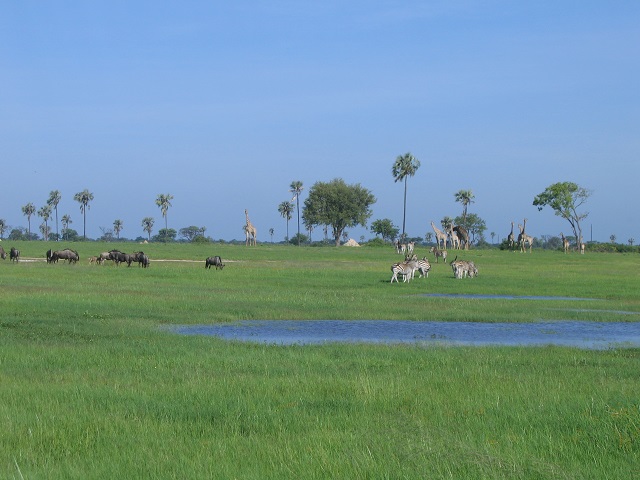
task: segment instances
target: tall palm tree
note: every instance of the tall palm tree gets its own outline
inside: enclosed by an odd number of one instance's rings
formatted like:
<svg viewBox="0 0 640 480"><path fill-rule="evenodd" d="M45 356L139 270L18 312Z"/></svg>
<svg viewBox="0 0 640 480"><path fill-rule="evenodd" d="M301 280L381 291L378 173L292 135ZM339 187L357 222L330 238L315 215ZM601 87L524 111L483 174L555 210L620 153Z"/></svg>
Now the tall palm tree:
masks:
<svg viewBox="0 0 640 480"><path fill-rule="evenodd" d="M151 235L155 220L151 217L144 217L142 221L143 231L147 232L149 241L151 241Z"/></svg>
<svg viewBox="0 0 640 480"><path fill-rule="evenodd" d="M59 241L58 220L58 205L62 198L60 193L57 189L50 192L49 198L46 203L55 211L56 223L56 241Z"/></svg>
<svg viewBox="0 0 640 480"><path fill-rule="evenodd" d="M86 210L90 208L89 203L94 199L94 195L86 189L81 192L76 193L74 196L74 200L80 203L80 210L83 215L83 237L86 241Z"/></svg>
<svg viewBox="0 0 640 480"><path fill-rule="evenodd" d="M287 227L286 228L287 232L286 239L287 243L289 240L289 236L288 223L292 216L294 205L291 201L283 201L278 207L278 211L282 217L286 219L286 223Z"/></svg>
<svg viewBox="0 0 640 480"><path fill-rule="evenodd" d="M123 228L123 224L122 220L118 219L116 219L113 223L114 231L116 232L117 238L118 239L119 239L119 235L121 231Z"/></svg>
<svg viewBox="0 0 640 480"><path fill-rule="evenodd" d="M454 194L456 202L461 203L463 207L463 215L462 213L463 221L463 226L467 229L466 220L467 212L467 208L470 203L474 203L474 199L475 197L472 190L460 190Z"/></svg>
<svg viewBox="0 0 640 480"><path fill-rule="evenodd" d="M48 235L49 231L48 224L48 219L50 218L51 212L51 206L49 205L45 205L38 210L37 214L42 218L43 218L44 225L43 234L43 240L48 240Z"/></svg>
<svg viewBox="0 0 640 480"><path fill-rule="evenodd" d="M160 207L162 215L165 220L165 231L168 229L167 224L167 213L168 209L172 206L171 201L174 197L170 194L159 194L155 202L158 207Z"/></svg>
<svg viewBox="0 0 640 480"><path fill-rule="evenodd" d="M68 232L69 226L72 222L70 215L66 214L64 215L63 215L61 220L63 228L63 239L68 240Z"/></svg>
<svg viewBox="0 0 640 480"><path fill-rule="evenodd" d="M404 206L403 215L402 238L404 240L406 233L405 227L406 223L406 208L407 186L407 178L414 175L420 166L420 161L410 153L405 154L397 157L392 167L392 173L395 182L404 181Z"/></svg>
<svg viewBox="0 0 640 480"><path fill-rule="evenodd" d="M297 226L298 234L297 239L298 247L300 244L300 216L299 201L299 197L303 189L303 183L300 181L293 181L290 185L290 192L294 194L294 198L296 199L297 221Z"/></svg>
<svg viewBox="0 0 640 480"><path fill-rule="evenodd" d="M25 216L27 216L28 220L28 239L31 240L30 219L33 214L36 213L36 208L34 204L30 202L29 203L22 207L22 211Z"/></svg>

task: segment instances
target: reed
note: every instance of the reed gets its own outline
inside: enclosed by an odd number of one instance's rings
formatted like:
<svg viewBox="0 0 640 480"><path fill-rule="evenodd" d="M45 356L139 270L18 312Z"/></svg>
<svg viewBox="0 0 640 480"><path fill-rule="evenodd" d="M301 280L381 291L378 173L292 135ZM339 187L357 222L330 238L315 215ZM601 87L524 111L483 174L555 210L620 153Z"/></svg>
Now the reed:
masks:
<svg viewBox="0 0 640 480"><path fill-rule="evenodd" d="M389 285L391 263L399 259L392 249L206 245L139 245L151 258L150 269L88 265L86 257L114 247L110 244L82 243L73 246L82 256L78 265L44 263L45 243L27 242L19 246L24 259L39 257L39 261L0 264L0 476L8 478L466 478L631 478L640 474L640 389L637 372L640 349L585 350L555 347L526 348L504 347L462 348L373 345L282 346L228 342L215 338L175 335L163 326L181 324L205 324L243 319L366 319L510 321L521 322L558 318L607 321L638 321L638 315L619 315L616 311L640 312L637 290L640 263L636 255L564 255L559 252L536 252L525 255L490 250L465 252L464 257L476 261L481 273L478 279L455 280L448 265L434 264L428 279L416 279L409 284ZM548 295L590 298L582 301L478 300L424 297L421 292L527 295ZM204 257L218 254L228 263L223 271L204 270ZM132 252L132 243L115 246Z"/></svg>

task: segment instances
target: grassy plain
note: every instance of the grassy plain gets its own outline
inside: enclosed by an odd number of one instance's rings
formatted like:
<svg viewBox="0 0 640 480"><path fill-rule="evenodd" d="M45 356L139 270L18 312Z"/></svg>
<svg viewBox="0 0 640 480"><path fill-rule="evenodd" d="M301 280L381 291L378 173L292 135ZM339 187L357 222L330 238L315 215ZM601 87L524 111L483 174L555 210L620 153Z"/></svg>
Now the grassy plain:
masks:
<svg viewBox="0 0 640 480"><path fill-rule="evenodd" d="M533 255L489 250L465 252L462 257L476 261L481 277L456 281L447 265L434 264L428 279L390 285L390 265L399 258L391 248L325 248L261 245L252 248L228 245L150 245L80 243L71 245L82 256L78 265L46 265L43 252L55 245L42 242L15 243L24 256L21 263L0 262L0 478L565 478L640 478L640 349L585 350L559 347L432 347L373 345L280 346L229 342L214 338L176 335L161 327L168 325L207 324L243 319L359 319L528 322L549 319L616 321L640 320L640 257L632 254L570 254L534 251ZM150 269L88 265L87 257L115 247L128 252L140 246L151 258ZM586 297L585 301L485 300L421 297L426 292ZM223 271L204 270L204 257L220 254L227 265Z"/></svg>

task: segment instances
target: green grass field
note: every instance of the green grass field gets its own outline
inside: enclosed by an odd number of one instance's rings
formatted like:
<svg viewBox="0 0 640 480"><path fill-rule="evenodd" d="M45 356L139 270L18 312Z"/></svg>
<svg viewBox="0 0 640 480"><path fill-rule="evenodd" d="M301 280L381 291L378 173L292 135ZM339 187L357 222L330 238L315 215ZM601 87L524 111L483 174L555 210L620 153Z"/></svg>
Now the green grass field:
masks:
<svg viewBox="0 0 640 480"><path fill-rule="evenodd" d="M472 478L640 478L640 349L587 350L558 347L462 347L342 344L282 346L228 342L212 337L175 335L163 326L225 322L243 319L357 319L528 322L543 320L639 321L640 317L640 256L632 254L570 254L538 251L528 254L476 249L459 255L478 264L480 278L456 280L447 264L433 264L429 279L416 279L408 284L390 284L390 265L400 258L392 248L199 245L72 244L82 257L80 263L48 265L43 261L50 242L16 242L24 261L0 264L0 478ZM127 252L141 247L151 258L150 269L88 265L87 258L115 247ZM462 293L580 297L585 301L484 300L422 297L419 293ZM204 258L219 254L227 264L223 271L204 270Z"/></svg>

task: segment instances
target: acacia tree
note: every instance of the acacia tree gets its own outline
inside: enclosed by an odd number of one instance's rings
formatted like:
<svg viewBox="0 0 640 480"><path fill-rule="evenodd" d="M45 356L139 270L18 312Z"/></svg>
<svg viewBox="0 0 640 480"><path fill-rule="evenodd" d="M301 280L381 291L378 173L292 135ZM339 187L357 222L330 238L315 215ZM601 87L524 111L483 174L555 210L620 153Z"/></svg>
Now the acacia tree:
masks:
<svg viewBox="0 0 640 480"><path fill-rule="evenodd" d="M49 193L49 198L47 201L47 205L51 207L55 211L56 229L56 241L59 241L58 220L58 205L62 198L60 193L58 190L54 190Z"/></svg>
<svg viewBox="0 0 640 480"><path fill-rule="evenodd" d="M588 212L580 213L577 211L590 197L592 192L572 182L560 182L548 186L545 191L536 196L533 201L533 205L538 207L539 212L546 206L551 207L554 211L556 216L559 216L567 220L570 224L577 242L581 243L583 238L580 222L588 216Z"/></svg>
<svg viewBox="0 0 640 480"><path fill-rule="evenodd" d="M358 225L365 226L372 213L370 208L377 200L370 191L364 188L360 184L348 185L339 178L327 183L323 182L318 182L310 189L308 198L304 202L303 218L306 225L331 225L336 246L340 246L340 238L347 227L354 227Z"/></svg>
<svg viewBox="0 0 640 480"><path fill-rule="evenodd" d="M402 237L403 240L406 235L405 224L406 226L406 208L407 186L407 178L414 175L420 166L420 161L410 153L405 154L397 157L392 167L392 173L395 182L404 181L404 193L403 214Z"/></svg>
<svg viewBox="0 0 640 480"><path fill-rule="evenodd" d="M282 217L286 219L286 237L285 239L288 243L289 239L289 232L288 225L289 221L292 217L292 214L294 206L293 202L287 201L282 201L278 207L278 211Z"/></svg>
<svg viewBox="0 0 640 480"><path fill-rule="evenodd" d="M30 202L29 203L22 207L22 211L25 216L27 216L28 220L28 239L31 240L31 236L30 221L32 215L36 212L36 208L34 204Z"/></svg>
<svg viewBox="0 0 640 480"><path fill-rule="evenodd" d="M170 206L171 208L171 201L174 197L170 194L159 194L155 202L157 206L161 209L161 213L165 220L165 230L168 230L167 221L167 213Z"/></svg>
<svg viewBox="0 0 640 480"><path fill-rule="evenodd" d="M377 235L381 236L383 240L393 241L397 236L399 232L398 228L394 226L391 220L387 218L383 219L374 220L371 225L370 230Z"/></svg>
<svg viewBox="0 0 640 480"><path fill-rule="evenodd" d="M148 240L151 241L151 235L155 221L152 217L144 217L142 221L142 225L143 229L148 235Z"/></svg>
<svg viewBox="0 0 640 480"><path fill-rule="evenodd" d="M303 190L303 183L300 181L293 181L290 185L290 192L294 194L294 197L296 201L297 219L297 232L298 234L297 239L298 247L300 244L300 219L299 198L300 194Z"/></svg>
<svg viewBox="0 0 640 480"><path fill-rule="evenodd" d="M83 237L86 241L86 210L90 208L89 204L94 198L93 194L86 189L81 192L76 193L74 196L74 200L80 203L80 210L83 215Z"/></svg>
<svg viewBox="0 0 640 480"><path fill-rule="evenodd" d="M471 190L460 190L454 194L455 201L462 204L463 208L462 217L462 223L461 223L463 227L467 228L467 209L469 204L473 203L474 195Z"/></svg>
<svg viewBox="0 0 640 480"><path fill-rule="evenodd" d="M122 220L118 219L115 219L113 223L113 228L118 240L120 239L119 235L123 228L123 224Z"/></svg>

